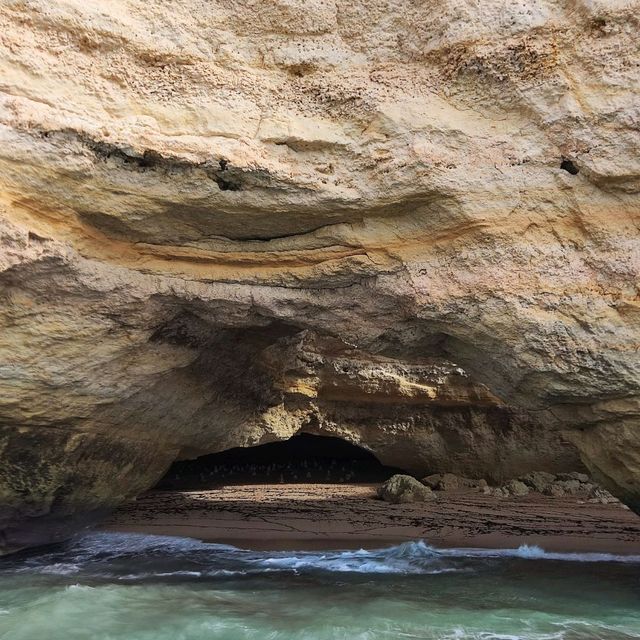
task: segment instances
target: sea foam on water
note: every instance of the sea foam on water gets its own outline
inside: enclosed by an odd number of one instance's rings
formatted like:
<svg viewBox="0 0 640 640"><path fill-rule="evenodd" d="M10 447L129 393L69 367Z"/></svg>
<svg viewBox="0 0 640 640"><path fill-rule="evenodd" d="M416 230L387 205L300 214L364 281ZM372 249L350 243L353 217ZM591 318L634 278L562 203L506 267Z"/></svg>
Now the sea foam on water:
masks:
<svg viewBox="0 0 640 640"><path fill-rule="evenodd" d="M258 551L182 538L133 534L91 533L62 546L5 559L0 567L0 637L15 640L176 640L342 640L360 638L371 640L402 640L407 637L428 640L623 640L640 639L640 593L638 587L640 556L619 556L608 554L548 553L539 547L524 545L516 549L439 549L417 540L378 549L307 551Z"/></svg>

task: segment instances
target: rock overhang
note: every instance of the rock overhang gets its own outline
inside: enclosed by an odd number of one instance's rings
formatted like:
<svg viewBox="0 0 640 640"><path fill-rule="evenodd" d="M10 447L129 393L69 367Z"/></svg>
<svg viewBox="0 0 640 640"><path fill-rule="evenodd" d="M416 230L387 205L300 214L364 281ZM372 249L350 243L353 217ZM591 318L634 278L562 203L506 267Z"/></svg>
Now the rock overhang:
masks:
<svg viewBox="0 0 640 640"><path fill-rule="evenodd" d="M195 2L178 7L169 25L159 4L117 3L101 11L75 2L3 6L0 178L3 356L1 423L11 436L42 433L43 462L50 428L73 437L106 438L123 446L152 439L163 453L136 482L146 486L181 451L194 453L285 436L308 424L359 439L396 460L412 447L418 460L494 468L503 476L527 452L528 464L575 464L571 440L590 470L629 504L636 505L640 485L636 435L638 415L638 175L634 102L638 88L634 5L589 4L570 14L548 3L506 13L491 1L463 11L453 2L416 11L409 3L393 20L377 5L275 2L256 14L247 3L220 2L211 13ZM415 363L427 357L459 366L474 381L462 407L428 407L429 396L460 397L459 380L433 385ZM46 527L47 512L71 518L80 511L70 479L32 494ZM302 335L317 337L319 347L308 372L274 373ZM126 497L100 480L90 504L111 504ZM326 345L333 339L360 354L338 354ZM19 441L5 459L20 465ZM442 432L455 433L455 456ZM24 495L7 484L7 501Z"/></svg>

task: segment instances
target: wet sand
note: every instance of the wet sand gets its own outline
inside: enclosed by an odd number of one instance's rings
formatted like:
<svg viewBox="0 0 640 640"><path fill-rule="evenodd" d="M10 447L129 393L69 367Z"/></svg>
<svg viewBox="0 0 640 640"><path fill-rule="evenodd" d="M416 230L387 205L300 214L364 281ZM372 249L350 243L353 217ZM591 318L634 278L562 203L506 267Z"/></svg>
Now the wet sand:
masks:
<svg viewBox="0 0 640 640"><path fill-rule="evenodd" d="M243 548L272 549L372 548L420 538L435 546L448 547L512 548L525 544L537 545L548 551L640 554L640 517L618 504L592 504L573 497L560 498L534 494L519 498L498 498L471 491L440 493L437 501L416 504L392 505L375 498L376 485L354 484L273 484L228 486L205 491L151 491L119 509L102 528L106 530L192 537L206 541L230 544Z"/></svg>

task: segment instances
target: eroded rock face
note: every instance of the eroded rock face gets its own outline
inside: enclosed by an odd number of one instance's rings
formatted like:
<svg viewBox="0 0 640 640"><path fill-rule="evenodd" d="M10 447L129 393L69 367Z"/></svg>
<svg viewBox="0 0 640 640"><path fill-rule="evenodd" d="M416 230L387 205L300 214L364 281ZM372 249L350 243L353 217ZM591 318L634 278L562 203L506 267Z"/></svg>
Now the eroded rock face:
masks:
<svg viewBox="0 0 640 640"><path fill-rule="evenodd" d="M627 504L640 509L640 414L638 193L640 181L638 2L523 3L379 2L189 0L179 3L127 0L105 3L7 0L0 8L0 415L3 464L0 488L5 550L54 539L153 484L173 459L281 438L301 430L339 434L416 473L448 471L503 479L532 470L580 469L576 451L592 473Z"/></svg>
<svg viewBox="0 0 640 640"><path fill-rule="evenodd" d="M399 474L393 476L382 485L379 489L378 494L381 499L394 504L404 504L434 500L435 496L430 488L422 484L411 476Z"/></svg>
<svg viewBox="0 0 640 640"><path fill-rule="evenodd" d="M564 439L559 431L543 427L525 413L506 406L482 384L473 382L464 370L441 358L397 359L368 353L345 345L334 339L304 332L289 338L282 338L263 352L261 369L266 371L278 395L275 410L276 420L266 420L264 432L273 425L272 437L288 437L300 431L322 435L338 436L371 450L383 464L404 469L420 477L429 472L453 472L498 481L516 476L524 470L534 470L539 463L551 471L581 466L576 451Z"/></svg>

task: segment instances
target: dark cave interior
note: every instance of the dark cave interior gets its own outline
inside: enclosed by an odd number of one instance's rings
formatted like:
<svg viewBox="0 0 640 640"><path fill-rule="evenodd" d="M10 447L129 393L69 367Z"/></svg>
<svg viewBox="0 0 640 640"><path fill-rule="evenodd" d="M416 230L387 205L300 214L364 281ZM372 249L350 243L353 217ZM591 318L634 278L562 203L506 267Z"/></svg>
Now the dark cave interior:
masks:
<svg viewBox="0 0 640 640"><path fill-rule="evenodd" d="M244 448L235 448L189 460L175 462L154 489L163 490L198 490L236 484L319 483L378 483L403 470L382 465L373 454L364 449L339 438L304 434L299 434L287 440Z"/></svg>

